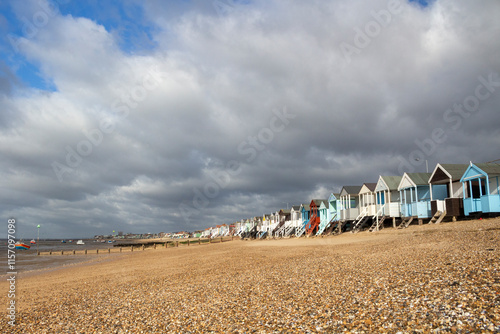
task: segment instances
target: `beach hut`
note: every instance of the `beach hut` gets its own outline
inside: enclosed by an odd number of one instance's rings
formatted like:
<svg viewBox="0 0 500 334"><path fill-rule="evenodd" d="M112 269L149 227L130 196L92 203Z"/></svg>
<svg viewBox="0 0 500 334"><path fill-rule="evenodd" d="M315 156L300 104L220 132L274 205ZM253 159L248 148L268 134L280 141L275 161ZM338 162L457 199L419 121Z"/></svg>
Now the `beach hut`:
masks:
<svg viewBox="0 0 500 334"><path fill-rule="evenodd" d="M401 218L400 205L400 193L398 189L402 176L380 176L375 189L377 208L377 212L380 217L378 224L380 225L377 227L383 226L384 219L388 217L392 218L392 222L394 229L396 226L396 219Z"/></svg>
<svg viewBox="0 0 500 334"><path fill-rule="evenodd" d="M405 173L402 178L398 187L400 194L400 209L403 220L399 227L402 228L409 226L414 219L418 219L419 224L422 224L423 219L428 219L432 217L430 201L431 203L430 190L431 186L429 185L428 181L431 176L431 173ZM446 185L432 185L433 193L436 199L444 199L446 196Z"/></svg>
<svg viewBox="0 0 500 334"><path fill-rule="evenodd" d="M319 208L320 222L320 224L317 230L316 234L317 236L321 235L324 231L329 225L330 221L329 200L323 200Z"/></svg>
<svg viewBox="0 0 500 334"><path fill-rule="evenodd" d="M476 213L482 213L490 215L500 213L500 184L499 180L500 172L500 164L489 163L475 164L471 162L467 169L464 173L460 181L464 190L465 195L463 200L464 212L466 216Z"/></svg>
<svg viewBox="0 0 500 334"><path fill-rule="evenodd" d="M300 226L302 222L302 218L301 207L300 205L294 205L291 207L290 214L291 224L289 228L287 228L285 232L285 236L289 236L293 234L294 234L295 230Z"/></svg>
<svg viewBox="0 0 500 334"><path fill-rule="evenodd" d="M306 235L309 236L316 233L321 222L320 214L319 209L322 203L327 201L326 200L320 199L313 199L310 204L310 217L308 222L305 227L306 231Z"/></svg>
<svg viewBox="0 0 500 334"><path fill-rule="evenodd" d="M271 222L269 214L264 214L262 217L262 228L259 235L257 236L261 239L262 239L268 236L270 229Z"/></svg>
<svg viewBox="0 0 500 334"><path fill-rule="evenodd" d="M356 221L353 224L353 232L359 231L374 218L377 211L376 206L376 197L375 193L376 183L364 183L361 188L359 194L359 209L360 211Z"/></svg>
<svg viewBox="0 0 500 334"><path fill-rule="evenodd" d="M454 222L458 216L459 217L464 216L463 203L464 193L462 184L460 181L462 177L469 165L467 164L437 164L428 182L431 187L431 212L433 216L433 222L438 223L445 217L450 217ZM433 198L432 185L444 184L447 188L447 197L443 200Z"/></svg>
<svg viewBox="0 0 500 334"><path fill-rule="evenodd" d="M344 227L348 229L352 227L352 222L356 221L360 213L359 206L359 193L362 186L343 186L340 195L341 208L340 213L340 228L339 232L341 232Z"/></svg>
<svg viewBox="0 0 500 334"><path fill-rule="evenodd" d="M328 223L323 228L326 234L330 234L335 228L338 225L335 223L339 221L340 202L339 204L340 194L338 193L331 193L328 199ZM321 230L322 227L320 227L319 234L324 233Z"/></svg>
<svg viewBox="0 0 500 334"><path fill-rule="evenodd" d="M300 209L302 217L302 224L296 229L295 234L296 237L300 237L305 231L305 227L308 222L309 222L310 214L310 205L308 204L301 204L301 208Z"/></svg>
<svg viewBox="0 0 500 334"><path fill-rule="evenodd" d="M272 234L273 231L279 223L279 212L275 212L270 214L270 221L268 235L270 237L274 236Z"/></svg>
<svg viewBox="0 0 500 334"><path fill-rule="evenodd" d="M281 209L279 212L279 219L280 221L273 234L273 236L279 237L283 237L285 232L285 229L290 226L291 222L290 215L291 211L288 209Z"/></svg>

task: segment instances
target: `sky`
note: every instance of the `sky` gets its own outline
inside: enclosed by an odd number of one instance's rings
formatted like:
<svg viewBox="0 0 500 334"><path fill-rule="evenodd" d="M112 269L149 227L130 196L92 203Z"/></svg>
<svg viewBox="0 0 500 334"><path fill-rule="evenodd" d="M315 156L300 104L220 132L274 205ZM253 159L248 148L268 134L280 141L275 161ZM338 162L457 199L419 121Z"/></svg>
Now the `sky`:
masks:
<svg viewBox="0 0 500 334"><path fill-rule="evenodd" d="M16 219L18 237L34 238L40 223L40 238L75 238L115 232L148 233L201 230L213 226L273 212L339 191L342 186L377 182L379 175L401 175L406 172L432 171L437 163L489 162L500 158L500 2L496 0L373 1L351 0L231 0L123 1L25 0L0 3L0 209L2 220ZM0 236L8 235L6 226Z"/></svg>

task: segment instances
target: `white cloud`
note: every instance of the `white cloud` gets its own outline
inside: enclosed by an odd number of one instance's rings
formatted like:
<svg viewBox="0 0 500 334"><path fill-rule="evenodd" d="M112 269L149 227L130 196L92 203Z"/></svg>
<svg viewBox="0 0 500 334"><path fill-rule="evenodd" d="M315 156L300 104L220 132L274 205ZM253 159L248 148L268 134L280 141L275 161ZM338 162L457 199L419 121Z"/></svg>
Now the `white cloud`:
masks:
<svg viewBox="0 0 500 334"><path fill-rule="evenodd" d="M41 67L43 75L54 83L58 91L44 92L28 89L2 99L2 108L9 111L1 136L0 186L10 195L3 195L2 213L53 224L52 231L70 221L76 235L84 233L90 235L114 229L190 230L276 210L285 203L310 202L310 197L337 191L342 185L376 182L377 174L397 173L400 155L406 158L417 147L414 141L428 138L435 127L443 127L449 139L428 157L429 163L494 160L496 152L475 149L483 142L494 143L499 134L495 130L500 93L494 91L474 115L464 119L458 132L442 119L446 110L475 92L479 77L500 71L498 38L500 4L493 0L475 3L464 1L438 0L429 8L420 9L402 1L402 11L370 39L370 44L352 55L350 64L339 46L344 42L355 46L356 31L376 22L373 13L388 9L388 1L331 1L304 2L272 1L235 5L232 12L219 16L213 7L200 3L192 7L177 7L166 17L160 3L148 3L145 14L158 27L153 34L158 48L136 54L121 50L115 34L89 18L57 15L34 37L23 42L23 54ZM179 203L192 204L196 192L212 181L211 172L221 171L230 160L241 162L241 170L187 226L179 211ZM296 116L262 148L250 162L238 147L268 126L274 110L285 107ZM66 166L67 146L77 152L78 145L89 140L84 131L101 130L102 137L76 167L65 173L60 183L51 166L54 160ZM114 127L106 134L99 128L101 120L109 120Z"/></svg>

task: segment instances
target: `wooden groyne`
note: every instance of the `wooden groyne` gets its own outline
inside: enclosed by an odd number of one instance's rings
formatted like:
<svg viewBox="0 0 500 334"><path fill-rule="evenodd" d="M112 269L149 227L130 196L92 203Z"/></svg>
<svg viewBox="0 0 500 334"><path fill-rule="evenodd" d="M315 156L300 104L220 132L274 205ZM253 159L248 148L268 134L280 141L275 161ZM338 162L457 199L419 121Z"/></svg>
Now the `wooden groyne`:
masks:
<svg viewBox="0 0 500 334"><path fill-rule="evenodd" d="M144 240L118 243L114 244L113 247L96 249L72 249L62 250L38 251L37 255L45 256L48 255L90 255L107 254L139 251L143 251L147 249L155 249L184 247L187 246L208 244L225 242L233 240L233 235L229 237L223 237L211 239L184 239L160 241L157 240L151 241Z"/></svg>

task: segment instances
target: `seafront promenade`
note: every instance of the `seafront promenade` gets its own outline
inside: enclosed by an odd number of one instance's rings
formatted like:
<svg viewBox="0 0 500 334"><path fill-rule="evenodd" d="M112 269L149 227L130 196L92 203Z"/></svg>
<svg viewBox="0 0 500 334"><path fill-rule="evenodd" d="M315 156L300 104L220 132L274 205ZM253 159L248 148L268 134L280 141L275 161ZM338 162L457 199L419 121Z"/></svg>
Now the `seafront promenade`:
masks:
<svg viewBox="0 0 500 334"><path fill-rule="evenodd" d="M388 228L376 233L365 232L326 237L271 240L235 241L196 247L182 247L118 254L105 261L78 265L18 278L16 294L17 311L15 327L8 325L4 311L0 332L5 333L250 333L340 333L433 333L435 329L445 333L494 333L500 330L500 218L433 225L413 226L403 230ZM6 293L0 297L5 306L8 300ZM7 283L1 281L2 291L7 291Z"/></svg>

